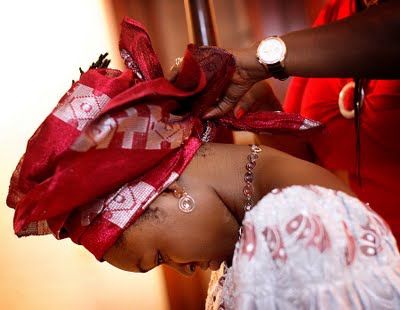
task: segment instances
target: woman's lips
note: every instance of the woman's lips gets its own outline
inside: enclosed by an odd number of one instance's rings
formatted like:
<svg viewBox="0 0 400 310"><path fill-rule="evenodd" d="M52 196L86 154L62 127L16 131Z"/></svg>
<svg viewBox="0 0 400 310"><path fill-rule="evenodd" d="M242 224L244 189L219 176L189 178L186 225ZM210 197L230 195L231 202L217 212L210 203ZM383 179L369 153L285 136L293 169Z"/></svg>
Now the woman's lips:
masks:
<svg viewBox="0 0 400 310"><path fill-rule="evenodd" d="M210 267L209 266L208 262L201 262L197 264L199 268L203 270L206 270Z"/></svg>
<svg viewBox="0 0 400 310"><path fill-rule="evenodd" d="M219 270L220 266L222 262L223 261L217 260L210 260L212 261L197 263L197 265L198 267L203 270L207 270L209 269L213 271Z"/></svg>

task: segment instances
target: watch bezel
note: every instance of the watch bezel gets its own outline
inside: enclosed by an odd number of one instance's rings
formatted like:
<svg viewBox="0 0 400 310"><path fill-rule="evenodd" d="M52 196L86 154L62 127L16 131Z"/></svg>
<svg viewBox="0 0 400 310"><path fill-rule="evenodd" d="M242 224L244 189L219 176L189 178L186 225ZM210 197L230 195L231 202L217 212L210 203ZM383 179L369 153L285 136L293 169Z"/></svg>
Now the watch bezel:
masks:
<svg viewBox="0 0 400 310"><path fill-rule="evenodd" d="M261 41L257 49L256 55L260 64L264 66L271 76L282 81L286 80L289 76L286 72L284 62L286 57L287 51L286 44L282 39L277 36L273 36L265 39ZM279 49L277 54L276 49L276 45L273 52L271 49L271 44L278 44Z"/></svg>
<svg viewBox="0 0 400 310"><path fill-rule="evenodd" d="M265 39L261 41L257 49L257 57L260 62L261 63L267 65L272 65L276 63L281 63L282 67L283 67L283 62L285 58L287 52L286 47L286 45L282 39L277 36L273 36ZM274 43L279 43L280 50L280 54L274 55L274 58L268 58L268 56L272 54L267 54L265 53L265 49L271 45L269 44L276 44Z"/></svg>

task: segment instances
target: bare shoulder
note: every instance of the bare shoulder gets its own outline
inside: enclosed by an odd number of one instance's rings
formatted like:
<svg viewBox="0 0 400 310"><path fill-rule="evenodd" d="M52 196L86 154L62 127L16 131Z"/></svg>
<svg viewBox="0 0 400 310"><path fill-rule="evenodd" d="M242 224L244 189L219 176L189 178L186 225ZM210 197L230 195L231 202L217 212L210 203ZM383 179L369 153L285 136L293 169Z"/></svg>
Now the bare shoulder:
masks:
<svg viewBox="0 0 400 310"><path fill-rule="evenodd" d="M267 180L264 180L272 187L269 189L277 188L281 188L293 185L317 185L341 191L354 196L354 194L347 185L330 171L314 163L300 159L288 154L267 146L262 146L262 150L260 165L260 171Z"/></svg>

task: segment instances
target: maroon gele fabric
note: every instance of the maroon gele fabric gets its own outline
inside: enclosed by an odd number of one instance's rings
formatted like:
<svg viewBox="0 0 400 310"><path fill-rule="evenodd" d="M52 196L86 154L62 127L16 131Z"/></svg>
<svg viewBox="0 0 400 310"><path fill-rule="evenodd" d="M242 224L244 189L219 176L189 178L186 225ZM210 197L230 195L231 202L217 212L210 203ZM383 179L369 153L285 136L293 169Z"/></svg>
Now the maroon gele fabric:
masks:
<svg viewBox="0 0 400 310"><path fill-rule="evenodd" d="M219 48L189 45L184 56L182 69L176 81L172 83L164 78L162 69L144 27L133 19L125 18L122 23L120 50L127 67L123 72L111 69L92 69L82 74L80 78L62 98L56 107L40 126L29 141L27 148L12 177L7 202L8 206L15 209L14 226L16 234L20 236L52 233L58 238L70 237L75 243L84 245L99 261L124 230L132 224L152 201L179 176L203 142L205 129L208 139L213 137L213 130L221 124L235 128L260 132L297 132L318 127L318 123L307 120L295 114L267 112L250 114L238 120L230 116L216 121L203 123L199 116L219 98L235 70L234 56Z"/></svg>

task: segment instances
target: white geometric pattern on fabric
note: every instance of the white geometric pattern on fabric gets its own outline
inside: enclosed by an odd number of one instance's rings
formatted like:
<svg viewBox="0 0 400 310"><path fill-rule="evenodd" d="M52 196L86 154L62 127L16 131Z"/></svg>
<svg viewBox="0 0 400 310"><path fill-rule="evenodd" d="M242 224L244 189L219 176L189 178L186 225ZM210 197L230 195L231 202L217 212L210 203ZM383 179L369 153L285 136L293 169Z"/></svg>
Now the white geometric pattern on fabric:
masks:
<svg viewBox="0 0 400 310"><path fill-rule="evenodd" d="M82 152L88 151L93 148L98 149L111 148L136 149L158 149L175 148L179 147L184 140L188 138L190 131L186 126L187 123L183 122L179 123L182 118L173 116L168 120L162 117L162 110L161 106L147 105L148 111L139 113L134 107L127 108L113 116L107 114L103 115L100 119L86 127L81 134L71 146L71 150Z"/></svg>
<svg viewBox="0 0 400 310"><path fill-rule="evenodd" d="M79 152L85 152L92 148L101 149L109 148L108 147L113 137L115 131L117 127L117 123L113 118L109 117L103 117L95 124L93 124L84 130L82 133L71 146L70 149Z"/></svg>
<svg viewBox="0 0 400 310"><path fill-rule="evenodd" d="M53 112L53 115L81 131L82 131L86 124L95 118L106 103L110 101L110 97L102 93L101 95L97 95L93 92L93 88L81 84L77 84L70 93L65 96Z"/></svg>
<svg viewBox="0 0 400 310"><path fill-rule="evenodd" d="M128 149L134 149L135 134L146 136L148 131L149 123L149 117L142 117L138 116L137 110L132 107L124 110L127 116L117 117L118 128L117 132L122 133L123 137L122 136L121 148Z"/></svg>
<svg viewBox="0 0 400 310"><path fill-rule="evenodd" d="M151 112L151 117L149 127L153 129L148 134L146 149L156 149L175 148L179 147L184 140L188 138L190 131L185 131L189 134L185 135L184 125L177 123L172 123L170 122L166 123L162 116L162 111L160 106L149 105Z"/></svg>
<svg viewBox="0 0 400 310"><path fill-rule="evenodd" d="M142 207L143 203L147 202L149 196L155 192L155 188L152 186L144 182L140 182L132 186L128 186L126 185L122 187L113 195L107 199L102 215L105 218L109 221L122 228L124 228L128 222L140 207Z"/></svg>
<svg viewBox="0 0 400 310"><path fill-rule="evenodd" d="M139 207L145 208L159 195L155 191L154 187L144 182L140 182L137 184L132 186L126 185L120 188L117 192L110 195L105 199L101 199L93 203L81 207L81 226L89 226L95 217L103 212L102 217L122 228L126 228L128 222ZM171 174L162 187L164 190L168 186L180 176L175 172L171 172ZM147 203L143 204L144 200Z"/></svg>

